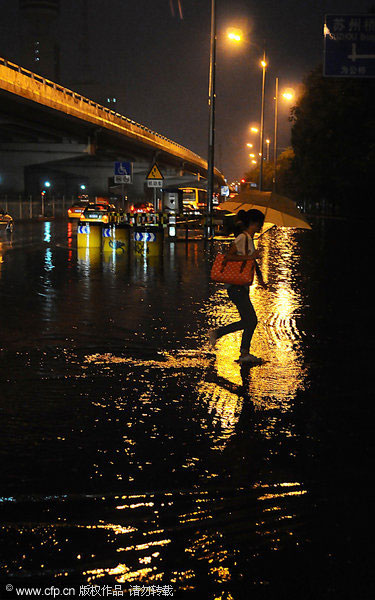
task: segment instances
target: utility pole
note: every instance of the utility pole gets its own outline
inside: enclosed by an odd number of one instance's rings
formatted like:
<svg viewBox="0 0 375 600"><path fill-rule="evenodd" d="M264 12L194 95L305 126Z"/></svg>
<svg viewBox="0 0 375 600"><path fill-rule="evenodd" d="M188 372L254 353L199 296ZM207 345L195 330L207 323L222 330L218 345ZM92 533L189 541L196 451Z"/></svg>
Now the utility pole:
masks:
<svg viewBox="0 0 375 600"><path fill-rule="evenodd" d="M264 115L265 93L266 71L266 66L267 68L265 49L263 52L263 58L261 62L262 68L262 84L261 107L261 112L260 135L260 148L259 152L260 156L259 182L259 191L262 191L263 175L263 158L264 136Z"/></svg>
<svg viewBox="0 0 375 600"><path fill-rule="evenodd" d="M212 220L213 203L214 181L214 154L215 132L215 89L216 67L216 0L211 0L211 23L210 46L209 84L208 103L209 101L209 129L208 152L207 194L207 220L205 236L208 240L211 238L213 233Z"/></svg>
<svg viewBox="0 0 375 600"><path fill-rule="evenodd" d="M276 192L277 182L277 144L278 122L278 87L279 79L280 78L276 77L275 82L275 105L274 128L274 142L273 165L273 191Z"/></svg>

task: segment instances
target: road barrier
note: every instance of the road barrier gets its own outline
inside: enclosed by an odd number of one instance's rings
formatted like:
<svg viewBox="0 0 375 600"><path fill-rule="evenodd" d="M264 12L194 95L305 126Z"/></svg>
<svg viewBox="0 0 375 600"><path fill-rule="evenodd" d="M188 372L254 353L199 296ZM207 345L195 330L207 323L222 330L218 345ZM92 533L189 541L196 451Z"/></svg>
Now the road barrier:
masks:
<svg viewBox="0 0 375 600"><path fill-rule="evenodd" d="M123 254L129 251L130 226L125 224L112 224L108 226L103 226L102 231L102 246L103 252L110 252L118 254Z"/></svg>
<svg viewBox="0 0 375 600"><path fill-rule="evenodd" d="M83 223L85 224L79 224L77 230L77 248L101 248L102 244L102 228L101 224Z"/></svg>
<svg viewBox="0 0 375 600"><path fill-rule="evenodd" d="M164 231L163 227L159 226L144 226L142 227L137 227L133 233L134 253L139 256L150 257L162 255L163 251Z"/></svg>

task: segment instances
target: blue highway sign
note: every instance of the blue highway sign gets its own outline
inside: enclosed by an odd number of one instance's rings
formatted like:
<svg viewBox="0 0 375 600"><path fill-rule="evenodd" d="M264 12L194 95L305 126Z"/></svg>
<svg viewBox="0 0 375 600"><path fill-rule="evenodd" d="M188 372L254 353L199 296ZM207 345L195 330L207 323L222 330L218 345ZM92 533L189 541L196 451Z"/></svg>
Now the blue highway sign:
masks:
<svg viewBox="0 0 375 600"><path fill-rule="evenodd" d="M324 77L347 77L352 78L375 77L375 14L364 14L344 15L326 15L324 29Z"/></svg>

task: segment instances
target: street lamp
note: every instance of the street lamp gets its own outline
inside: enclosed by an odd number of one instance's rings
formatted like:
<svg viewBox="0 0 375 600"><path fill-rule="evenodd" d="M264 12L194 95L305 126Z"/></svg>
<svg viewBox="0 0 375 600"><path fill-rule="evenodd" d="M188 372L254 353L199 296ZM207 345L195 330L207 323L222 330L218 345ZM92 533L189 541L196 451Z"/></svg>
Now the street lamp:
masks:
<svg viewBox="0 0 375 600"><path fill-rule="evenodd" d="M263 168L263 158L264 136L264 115L265 95L266 73L267 66L268 66L266 58L265 50L263 48L263 55L259 65L262 67L262 76L261 99L261 109L260 132L260 143L259 154L261 158L260 162L259 177L259 182L258 187L260 191L262 190ZM251 127L251 132L256 133L259 131L257 127ZM228 32L228 38L232 40L234 37ZM240 36L236 37L236 41L240 41L243 38ZM257 46L254 42L252 43Z"/></svg>
<svg viewBox="0 0 375 600"><path fill-rule="evenodd" d="M273 189L276 193L277 181L277 145L278 123L278 109L279 87L279 79L277 76L275 79L275 105L274 128L274 145L273 168ZM294 91L290 88L283 92L282 96L285 100L289 101L293 99L294 95Z"/></svg>
<svg viewBox="0 0 375 600"><path fill-rule="evenodd" d="M261 108L261 114L260 137L260 158L259 183L259 191L262 191L263 167L263 155L264 123L264 115L265 93L266 71L267 65L265 51L263 51L263 58L261 62L262 70L262 85Z"/></svg>
<svg viewBox="0 0 375 600"><path fill-rule="evenodd" d="M231 41L238 42L242 41L242 32L240 29L230 28L227 33L228 37Z"/></svg>
<svg viewBox="0 0 375 600"><path fill-rule="evenodd" d="M270 157L270 139L266 139L265 141L267 145L266 160L269 161Z"/></svg>

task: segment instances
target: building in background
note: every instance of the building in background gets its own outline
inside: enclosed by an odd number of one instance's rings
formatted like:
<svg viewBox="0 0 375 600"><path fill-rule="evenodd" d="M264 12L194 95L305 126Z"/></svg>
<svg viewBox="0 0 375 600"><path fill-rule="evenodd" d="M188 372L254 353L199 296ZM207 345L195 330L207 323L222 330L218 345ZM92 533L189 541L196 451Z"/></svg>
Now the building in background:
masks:
<svg viewBox="0 0 375 600"><path fill-rule="evenodd" d="M54 81L60 82L60 47L58 41L58 20L60 9L60 0L19 0L20 22L20 64L28 69Z"/></svg>

